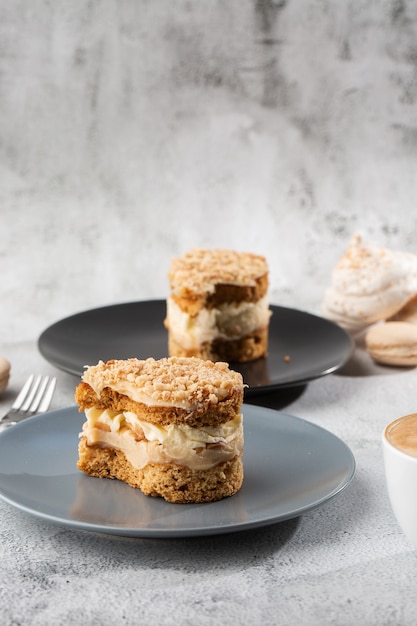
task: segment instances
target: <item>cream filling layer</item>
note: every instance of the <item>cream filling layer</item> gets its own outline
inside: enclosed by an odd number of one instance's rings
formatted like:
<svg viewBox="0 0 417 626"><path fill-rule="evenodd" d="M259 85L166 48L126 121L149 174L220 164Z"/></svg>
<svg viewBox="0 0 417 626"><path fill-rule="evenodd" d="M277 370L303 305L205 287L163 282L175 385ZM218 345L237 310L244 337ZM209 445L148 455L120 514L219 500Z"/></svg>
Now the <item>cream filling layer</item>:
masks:
<svg viewBox="0 0 417 626"><path fill-rule="evenodd" d="M151 463L163 464L172 463L198 470L205 470L232 459L243 454L243 418L241 414L234 419L217 427L192 428L185 425L172 425L164 427L141 420L132 412L117 412L109 410L104 411L92 408L85 410L86 419L81 436L85 437L88 445L114 448L123 452L130 463L135 469L140 469Z"/></svg>
<svg viewBox="0 0 417 626"><path fill-rule="evenodd" d="M205 342L209 342L219 338L227 340L239 339L256 330L267 326L271 315L267 295L255 303L243 302L237 305L231 304L225 304L213 309L202 309L196 316L191 316L182 310L170 296L167 300L167 323L173 338L186 349L195 349Z"/></svg>

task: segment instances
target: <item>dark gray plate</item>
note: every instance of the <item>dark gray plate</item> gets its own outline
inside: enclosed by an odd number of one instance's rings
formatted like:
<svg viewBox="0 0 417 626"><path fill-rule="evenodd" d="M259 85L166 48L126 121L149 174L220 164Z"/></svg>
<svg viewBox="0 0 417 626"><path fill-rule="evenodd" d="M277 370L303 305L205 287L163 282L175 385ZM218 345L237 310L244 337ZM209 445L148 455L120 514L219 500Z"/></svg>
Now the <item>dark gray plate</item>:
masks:
<svg viewBox="0 0 417 626"><path fill-rule="evenodd" d="M245 443L244 466L245 476L243 486L235 496L214 503L184 505L167 503L161 499L149 497L118 481L89 477L76 469L78 437L84 419L75 406L30 418L0 434L0 498L22 510L45 520L80 530L146 538L169 538L220 534L255 528L297 517L329 500L344 489L354 476L355 460L349 448L333 434L304 420L262 407L243 405Z"/></svg>
<svg viewBox="0 0 417 626"><path fill-rule="evenodd" d="M167 333L163 324L166 308L165 300L146 301L118 304L82 312L66 318L53 324L42 333L38 341L38 348L45 359L60 369L79 376L83 373L85 365L95 365L99 360L153 357L157 359L167 356ZM275 388L303 385L309 381L336 371L346 363L353 351L353 341L343 329L329 321L302 311L271 305L272 313L269 335L269 357L245 364L231 363L232 368L241 372L247 386L246 395L261 393ZM283 359L287 356L291 357L289 361Z"/></svg>

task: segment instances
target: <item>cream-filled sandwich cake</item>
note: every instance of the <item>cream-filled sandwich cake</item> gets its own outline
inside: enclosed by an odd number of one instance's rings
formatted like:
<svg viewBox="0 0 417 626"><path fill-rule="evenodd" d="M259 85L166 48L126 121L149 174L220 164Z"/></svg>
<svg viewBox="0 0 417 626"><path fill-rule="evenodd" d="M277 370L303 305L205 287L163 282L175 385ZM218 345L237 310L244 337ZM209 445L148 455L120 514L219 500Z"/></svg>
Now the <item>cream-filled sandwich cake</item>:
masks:
<svg viewBox="0 0 417 626"><path fill-rule="evenodd" d="M215 501L234 494L240 489L243 479L243 424L241 411L244 385L240 374L230 369L226 363L207 361L196 358L169 357L158 360L152 358L144 359L110 360L87 368L74 394L80 411L84 410L86 418L80 438L78 468L90 475L121 480L151 496L160 496L170 502L182 503Z"/></svg>
<svg viewBox="0 0 417 626"><path fill-rule="evenodd" d="M170 294L167 300L167 310L165 325L168 330L168 351L171 356L197 357L214 361L245 362L266 356L268 347L268 331L271 312L269 308L267 296L269 283L267 262L263 256L247 253L221 249L210 250L194 248L178 258L173 259L169 270Z"/></svg>

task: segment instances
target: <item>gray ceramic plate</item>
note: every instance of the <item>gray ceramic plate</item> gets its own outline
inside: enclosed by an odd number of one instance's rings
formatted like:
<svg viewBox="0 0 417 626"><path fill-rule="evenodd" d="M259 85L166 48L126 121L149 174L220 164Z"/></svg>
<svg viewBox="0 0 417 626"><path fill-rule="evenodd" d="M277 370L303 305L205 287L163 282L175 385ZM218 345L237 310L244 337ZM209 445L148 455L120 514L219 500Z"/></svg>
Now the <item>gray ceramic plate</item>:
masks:
<svg viewBox="0 0 417 626"><path fill-rule="evenodd" d="M162 299L139 302L123 303L84 311L58 321L43 331L38 341L39 350L46 360L65 371L81 377L85 365L94 365L99 360L153 357L157 359L167 356L167 333L163 323L167 305ZM258 359L249 363L231 363L232 368L241 372L248 387L244 394L248 396L279 388L303 385L309 381L334 372L345 364L353 352L352 338L339 326L320 317L299 310L271 305L272 314L269 331L269 349L267 359ZM283 357L290 356L289 361Z"/></svg>
<svg viewBox="0 0 417 626"><path fill-rule="evenodd" d="M161 499L148 497L118 481L89 477L76 469L78 437L84 419L75 406L30 418L0 434L0 498L22 510L46 520L81 530L146 538L171 538L220 534L259 527L296 517L322 504L340 492L350 483L355 471L355 460L349 448L333 434L304 420L269 409L244 404L243 408L245 441L244 467L245 475L243 487L236 495L216 503L183 505L167 503Z"/></svg>

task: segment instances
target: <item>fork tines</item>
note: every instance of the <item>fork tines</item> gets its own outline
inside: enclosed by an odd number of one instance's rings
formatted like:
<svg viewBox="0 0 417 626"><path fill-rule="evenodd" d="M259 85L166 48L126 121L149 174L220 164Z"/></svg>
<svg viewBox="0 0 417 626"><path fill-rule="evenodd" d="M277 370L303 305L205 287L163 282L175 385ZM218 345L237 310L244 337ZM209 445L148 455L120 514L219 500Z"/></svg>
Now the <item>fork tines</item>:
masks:
<svg viewBox="0 0 417 626"><path fill-rule="evenodd" d="M35 377L32 373L27 380L24 386L18 395L12 407L13 410L17 410L29 413L40 413L44 412L48 409L54 393L56 382L56 378L47 376L44 377L40 376Z"/></svg>

